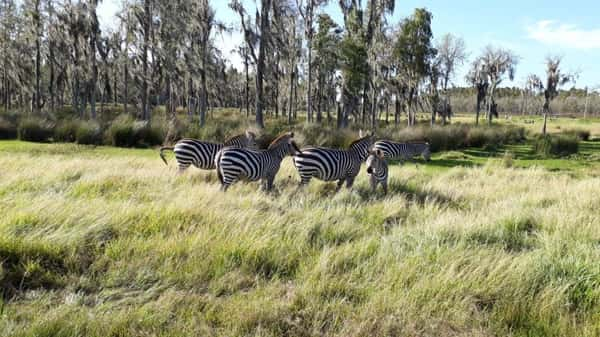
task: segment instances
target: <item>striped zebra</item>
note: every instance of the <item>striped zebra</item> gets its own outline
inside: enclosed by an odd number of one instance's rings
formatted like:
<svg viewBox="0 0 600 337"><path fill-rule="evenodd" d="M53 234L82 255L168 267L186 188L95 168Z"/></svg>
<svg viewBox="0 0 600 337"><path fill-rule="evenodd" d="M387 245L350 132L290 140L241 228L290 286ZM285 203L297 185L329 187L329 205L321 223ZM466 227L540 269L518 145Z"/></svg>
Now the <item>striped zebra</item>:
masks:
<svg viewBox="0 0 600 337"><path fill-rule="evenodd" d="M162 147L160 150L160 156L166 165L167 163L164 153L165 150L173 150L178 164L178 173L182 174L191 164L200 169L210 170L215 168L215 157L218 151L227 146L243 148L256 148L256 135L252 132L246 130L245 134L235 136L228 139L223 143L215 143L192 139L183 139L178 141L174 147Z"/></svg>
<svg viewBox="0 0 600 337"><path fill-rule="evenodd" d="M372 133L353 142L347 150L334 149L318 147L303 148L300 153L294 156L294 163L301 179L299 187L306 186L313 177L325 181L331 181L338 180L336 191L338 191L346 181L347 188L351 188L358 173L359 173L361 164L367 157L374 140Z"/></svg>
<svg viewBox="0 0 600 337"><path fill-rule="evenodd" d="M386 195L388 191L388 166L384 154L380 149L376 149L371 151L369 156L366 161L366 170L370 177L370 184L373 192L375 192L378 184L381 184Z"/></svg>
<svg viewBox="0 0 600 337"><path fill-rule="evenodd" d="M388 140L380 140L374 143L373 149L380 150L384 153L384 157L387 159L399 160L403 161L411 159L416 156L422 155L425 160L429 162L431 155L429 143L425 142L415 142L401 143L395 142Z"/></svg>
<svg viewBox="0 0 600 337"><path fill-rule="evenodd" d="M222 190L226 191L232 184L241 179L246 179L252 181L256 181L260 179L262 187L267 191L272 189L275 177L279 170L281 162L286 155L292 155L300 151L293 140L293 132L280 135L269 146L267 150L258 151L240 148L226 147L219 151L215 159L218 174Z"/></svg>

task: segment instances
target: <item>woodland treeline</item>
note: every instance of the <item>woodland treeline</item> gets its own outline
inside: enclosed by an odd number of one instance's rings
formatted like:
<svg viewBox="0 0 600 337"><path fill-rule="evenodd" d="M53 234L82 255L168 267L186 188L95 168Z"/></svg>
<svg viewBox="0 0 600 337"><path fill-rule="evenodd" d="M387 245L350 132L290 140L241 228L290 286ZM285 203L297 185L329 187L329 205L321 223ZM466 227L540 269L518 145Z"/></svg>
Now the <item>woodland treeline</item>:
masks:
<svg viewBox="0 0 600 337"><path fill-rule="evenodd" d="M300 117L315 123L336 123L341 129L352 123L375 126L381 119L398 124L405 114L409 126L416 124L416 112L428 112L432 123L445 123L454 111L474 111L491 122L498 112L547 114L555 97L569 101L567 113L595 113L599 104L596 93L581 90L561 91L560 87L574 81L575 75L560 73L560 58L548 58L545 78L530 75L522 88L504 89L499 87L504 80L513 79L520 58L510 50L489 46L469 61L464 40L449 33L435 39L431 27L434 14L421 7L399 22L389 22L397 2L393 0L343 0L336 2L344 15L341 26L322 10L329 0L262 0L247 8L247 2L232 0L227 3L236 16L233 24L218 21L209 0L132 0L123 2L114 25L110 30L102 30L98 18L98 0L68 1L46 0L0 0L0 98L4 112L14 110L33 116L52 116L58 110L68 108L81 119L96 119L108 104L120 104L124 113L141 120L151 121L154 107L165 106L167 119L178 119L177 107L184 107L189 120L204 126L210 107L237 107L242 116L255 116L257 127L264 128L264 115L269 114L292 122ZM225 57L230 51L217 49L215 42L219 35L235 32L242 32L243 41L235 50L243 61L242 69L235 68ZM466 79L472 88L454 88L457 68L467 65L470 69Z"/></svg>

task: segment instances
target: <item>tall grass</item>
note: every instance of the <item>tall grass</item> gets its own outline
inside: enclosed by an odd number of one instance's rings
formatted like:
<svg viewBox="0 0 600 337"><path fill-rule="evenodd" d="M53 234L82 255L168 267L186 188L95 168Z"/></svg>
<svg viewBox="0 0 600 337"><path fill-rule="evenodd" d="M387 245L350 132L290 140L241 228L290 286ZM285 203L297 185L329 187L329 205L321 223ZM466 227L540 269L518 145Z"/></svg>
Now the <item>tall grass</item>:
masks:
<svg viewBox="0 0 600 337"><path fill-rule="evenodd" d="M360 172L354 190L335 194L331 185L314 181L303 191L295 192L298 177L289 159L284 160L273 194L258 193L256 184L235 184L227 194L219 193L215 173L194 171L176 177L174 166L164 167L155 153L147 150L114 150L83 148L65 144L38 146L13 151L0 143L0 152L12 151L0 159L4 179L0 179L0 270L4 308L0 325L3 336L99 336L116 335L139 336L317 336L598 336L600 329L600 229L598 212L600 181L596 174L562 175L540 169L519 169L490 166L432 171L413 166L390 166L390 194L370 194L366 173Z"/></svg>

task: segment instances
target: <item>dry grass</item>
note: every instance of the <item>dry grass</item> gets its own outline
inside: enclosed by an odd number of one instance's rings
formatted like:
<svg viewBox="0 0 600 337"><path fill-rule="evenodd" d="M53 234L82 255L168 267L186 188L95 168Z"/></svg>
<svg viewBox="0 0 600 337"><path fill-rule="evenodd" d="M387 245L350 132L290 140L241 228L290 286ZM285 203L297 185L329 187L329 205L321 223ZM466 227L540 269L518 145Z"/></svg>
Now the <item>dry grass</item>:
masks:
<svg viewBox="0 0 600 337"><path fill-rule="evenodd" d="M182 177L175 177L175 166L164 167L155 151L96 149L67 145L40 145L13 151L19 143L0 144L0 282L5 296L0 305L0 330L3 336L470 336L600 336L600 180L596 171L575 176L537 169L505 168L493 161L482 167L427 171L423 165L391 166L390 195L370 194L365 173L361 171L354 190L334 194L332 185L315 182L298 194L294 193L298 178L289 158L285 159L273 194L258 193L256 184L236 184L225 194L219 192L215 174L192 170Z"/></svg>

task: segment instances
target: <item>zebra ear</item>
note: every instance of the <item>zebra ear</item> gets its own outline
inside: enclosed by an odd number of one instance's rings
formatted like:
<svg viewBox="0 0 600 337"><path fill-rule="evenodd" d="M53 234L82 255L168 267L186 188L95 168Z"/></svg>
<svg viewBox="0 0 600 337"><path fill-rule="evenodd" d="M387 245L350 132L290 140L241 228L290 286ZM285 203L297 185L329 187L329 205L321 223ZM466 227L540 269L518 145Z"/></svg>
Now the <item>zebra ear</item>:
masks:
<svg viewBox="0 0 600 337"><path fill-rule="evenodd" d="M359 132L359 138L363 138L364 135L362 129L360 129Z"/></svg>
<svg viewBox="0 0 600 337"><path fill-rule="evenodd" d="M246 130L245 134L248 139L255 139L255 134L252 132L248 130Z"/></svg>
<svg viewBox="0 0 600 337"><path fill-rule="evenodd" d="M292 139L294 136L294 132L292 131L290 131L289 135Z"/></svg>
<svg viewBox="0 0 600 337"><path fill-rule="evenodd" d="M375 151L375 155L381 159L383 159L384 155L383 151L379 150L381 149L376 149Z"/></svg>

